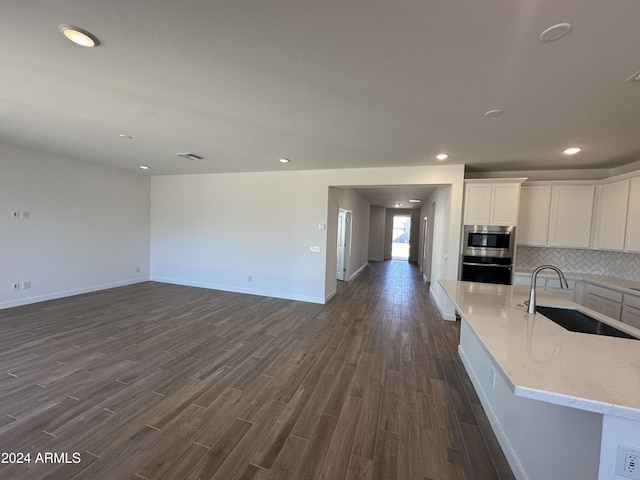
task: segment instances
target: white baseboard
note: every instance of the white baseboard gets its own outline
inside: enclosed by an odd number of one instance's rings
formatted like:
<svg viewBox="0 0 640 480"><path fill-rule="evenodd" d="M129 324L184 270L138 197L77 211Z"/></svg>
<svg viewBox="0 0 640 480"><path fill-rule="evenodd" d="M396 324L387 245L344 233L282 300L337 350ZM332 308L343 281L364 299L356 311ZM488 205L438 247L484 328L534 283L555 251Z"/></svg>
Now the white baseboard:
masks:
<svg viewBox="0 0 640 480"><path fill-rule="evenodd" d="M455 312L453 313L446 311L440 299L436 293L434 293L434 286L432 283L430 290L429 290L432 298L440 314L444 320L451 321L456 321Z"/></svg>
<svg viewBox="0 0 640 480"><path fill-rule="evenodd" d="M358 277L365 269L368 265L368 263L365 263L355 272L349 277L349 281L352 281Z"/></svg>
<svg viewBox="0 0 640 480"><path fill-rule="evenodd" d="M149 281L148 277L143 278L133 279L105 284L97 285L76 289L54 292L42 295L27 297L0 303L0 310L3 309L21 306L28 305L45 301L68 297L103 290Z"/></svg>
<svg viewBox="0 0 640 480"><path fill-rule="evenodd" d="M158 277L151 276L151 280L156 282L195 287L237 293L267 297L279 298L284 299L311 303L322 304L326 303L325 299L321 297L313 297L309 296L292 294L285 292L278 292L255 289L250 289L226 285L211 284L206 282L195 282L177 279Z"/></svg>

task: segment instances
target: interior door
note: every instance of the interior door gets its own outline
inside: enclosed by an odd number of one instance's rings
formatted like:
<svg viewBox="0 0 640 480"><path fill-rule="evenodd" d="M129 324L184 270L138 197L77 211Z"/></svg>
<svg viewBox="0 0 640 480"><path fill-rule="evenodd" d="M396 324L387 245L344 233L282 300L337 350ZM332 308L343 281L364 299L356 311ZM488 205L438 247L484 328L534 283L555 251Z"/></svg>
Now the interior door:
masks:
<svg viewBox="0 0 640 480"><path fill-rule="evenodd" d="M337 263L336 278L339 280L344 280L345 262L345 254L346 234L345 236L346 228L346 212L340 209L338 218L337 241Z"/></svg>

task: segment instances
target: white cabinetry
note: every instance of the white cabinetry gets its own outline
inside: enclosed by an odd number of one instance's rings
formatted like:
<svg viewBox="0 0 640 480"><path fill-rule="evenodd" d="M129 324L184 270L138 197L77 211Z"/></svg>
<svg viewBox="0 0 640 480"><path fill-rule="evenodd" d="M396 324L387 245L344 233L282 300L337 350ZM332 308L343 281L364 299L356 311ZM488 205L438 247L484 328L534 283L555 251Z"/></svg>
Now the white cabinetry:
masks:
<svg viewBox="0 0 640 480"><path fill-rule="evenodd" d="M621 321L634 327L640 328L640 297L631 295L625 293L624 296L622 308Z"/></svg>
<svg viewBox="0 0 640 480"><path fill-rule="evenodd" d="M591 185L554 185L552 189L550 213L548 245L556 247L569 247L588 248L590 244L591 227L595 186Z"/></svg>
<svg viewBox="0 0 640 480"><path fill-rule="evenodd" d="M492 185L487 183L486 184L478 183L466 184L465 189L464 222L465 225L488 225L490 221L490 213L491 203Z"/></svg>
<svg viewBox="0 0 640 480"><path fill-rule="evenodd" d="M630 180L628 209L627 216L627 223L625 243L625 250L629 251L640 252L640 177L635 177Z"/></svg>
<svg viewBox="0 0 640 480"><path fill-rule="evenodd" d="M517 245L542 246L546 247L549 227L549 218L551 198L551 191L552 187L549 185L539 186L522 186L520 194L520 205L517 228Z"/></svg>
<svg viewBox="0 0 640 480"><path fill-rule="evenodd" d="M618 182L602 184L597 186L595 231L595 249L619 250L623 250L625 242L625 234L627 219L627 211L629 192L629 180L618 181Z"/></svg>
<svg viewBox="0 0 640 480"><path fill-rule="evenodd" d="M519 179L515 182L511 179L507 182L466 180L465 190L464 225L493 225L512 226L517 224L518 209L521 183L525 179Z"/></svg>
<svg viewBox="0 0 640 480"><path fill-rule="evenodd" d="M560 285L559 279L556 277L547 278L540 273L536 279L536 288L544 289L574 302L576 301L576 292L577 282L574 280L567 280L568 288L562 288ZM518 273L513 275L513 285L520 285L530 287L532 278L531 274Z"/></svg>
<svg viewBox="0 0 640 480"><path fill-rule="evenodd" d="M621 320L622 301L623 295L621 292L594 285L588 284L585 302L585 306L602 314L617 320Z"/></svg>

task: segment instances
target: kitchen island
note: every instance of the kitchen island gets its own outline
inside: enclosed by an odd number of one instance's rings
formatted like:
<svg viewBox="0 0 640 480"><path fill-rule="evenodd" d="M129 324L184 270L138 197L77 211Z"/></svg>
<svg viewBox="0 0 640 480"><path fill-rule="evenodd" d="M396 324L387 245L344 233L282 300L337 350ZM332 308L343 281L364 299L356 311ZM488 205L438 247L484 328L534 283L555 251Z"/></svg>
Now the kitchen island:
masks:
<svg viewBox="0 0 640 480"><path fill-rule="evenodd" d="M540 314L528 315L524 303L530 290L526 287L442 280L441 285L456 307L461 319L460 355L501 445L517 478L534 480L543 479L623 479L614 473L618 456L618 444L640 449L640 340L618 338L570 332ZM538 290L538 304L577 309L636 336L640 336L640 330L610 319L551 293Z"/></svg>

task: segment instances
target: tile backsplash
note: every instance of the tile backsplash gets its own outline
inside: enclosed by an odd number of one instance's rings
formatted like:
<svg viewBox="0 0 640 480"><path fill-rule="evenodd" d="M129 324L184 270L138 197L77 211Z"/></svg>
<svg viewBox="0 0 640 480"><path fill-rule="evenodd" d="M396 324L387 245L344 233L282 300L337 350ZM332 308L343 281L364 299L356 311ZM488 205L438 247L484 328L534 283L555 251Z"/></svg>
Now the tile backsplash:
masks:
<svg viewBox="0 0 640 480"><path fill-rule="evenodd" d="M597 250L554 248L547 248L518 246L516 253L516 271L534 269L543 264L552 264L568 272L606 275L634 281L640 281L640 254L633 253L615 252Z"/></svg>

